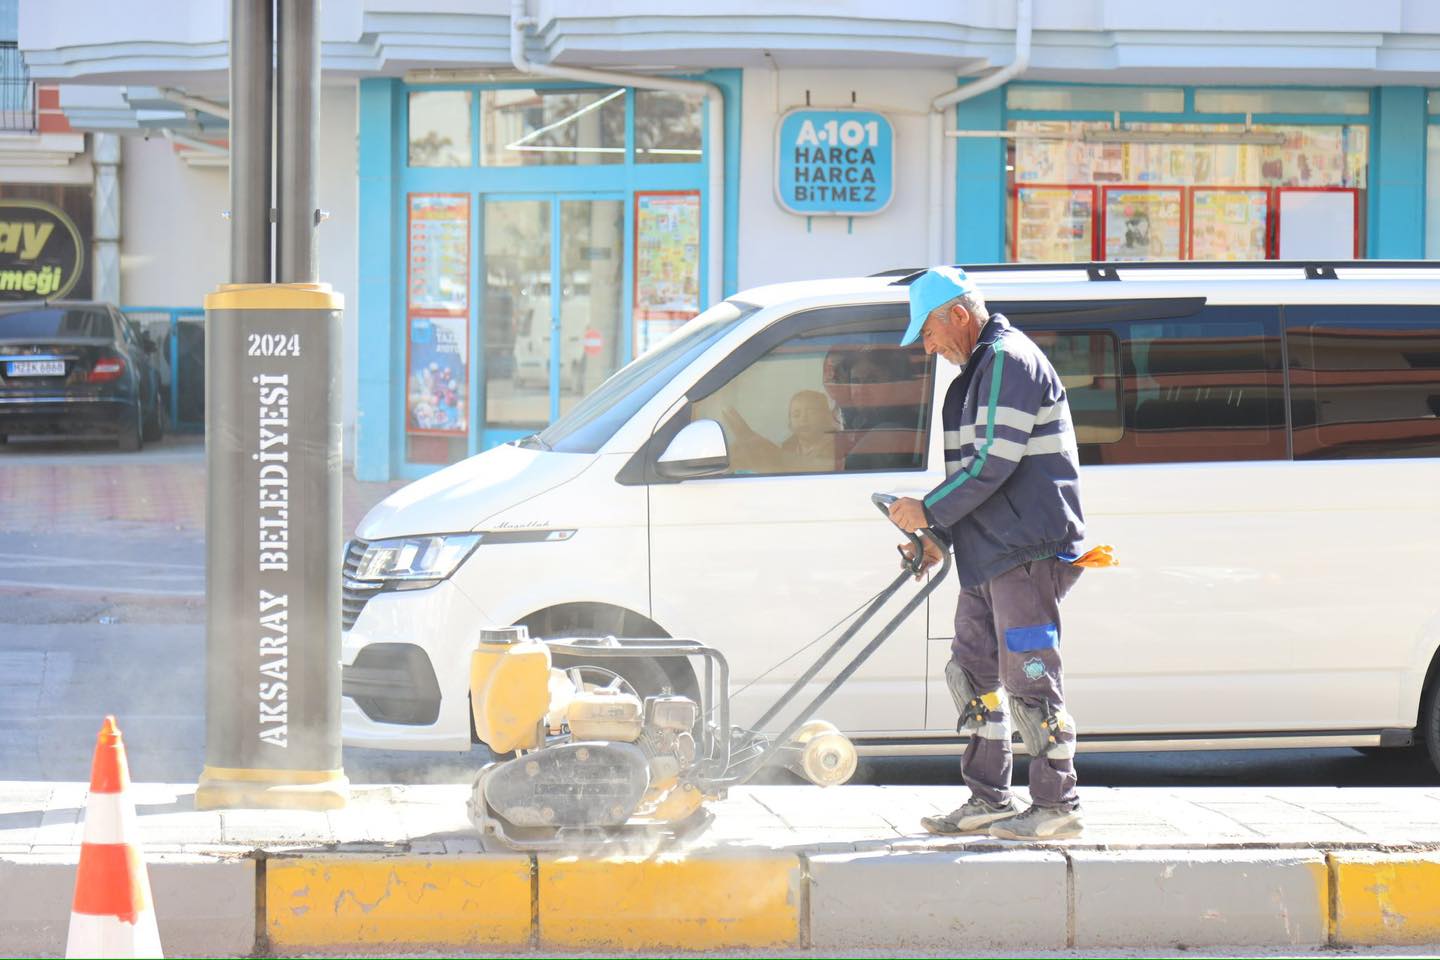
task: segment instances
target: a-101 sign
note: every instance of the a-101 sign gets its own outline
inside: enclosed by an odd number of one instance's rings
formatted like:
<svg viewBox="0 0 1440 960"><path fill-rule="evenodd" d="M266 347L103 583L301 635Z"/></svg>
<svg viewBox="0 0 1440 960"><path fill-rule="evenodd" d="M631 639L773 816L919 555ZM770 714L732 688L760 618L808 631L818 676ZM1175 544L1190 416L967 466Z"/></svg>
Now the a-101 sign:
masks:
<svg viewBox="0 0 1440 960"><path fill-rule="evenodd" d="M860 110L799 108L786 113L780 120L777 130L776 192L779 205L793 213L810 216L821 215L856 216L876 214L887 208L894 194L894 133L890 121L880 113Z"/></svg>

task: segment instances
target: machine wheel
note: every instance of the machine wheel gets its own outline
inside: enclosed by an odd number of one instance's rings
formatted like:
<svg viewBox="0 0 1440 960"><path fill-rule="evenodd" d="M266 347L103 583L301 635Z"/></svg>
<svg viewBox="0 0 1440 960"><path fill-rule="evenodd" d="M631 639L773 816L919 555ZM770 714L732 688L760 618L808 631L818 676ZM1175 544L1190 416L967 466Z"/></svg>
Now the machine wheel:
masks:
<svg viewBox="0 0 1440 960"><path fill-rule="evenodd" d="M1420 714L1420 723L1417 730L1417 735L1424 740L1430 762L1436 772L1440 774L1440 674L1436 675L1423 697Z"/></svg>

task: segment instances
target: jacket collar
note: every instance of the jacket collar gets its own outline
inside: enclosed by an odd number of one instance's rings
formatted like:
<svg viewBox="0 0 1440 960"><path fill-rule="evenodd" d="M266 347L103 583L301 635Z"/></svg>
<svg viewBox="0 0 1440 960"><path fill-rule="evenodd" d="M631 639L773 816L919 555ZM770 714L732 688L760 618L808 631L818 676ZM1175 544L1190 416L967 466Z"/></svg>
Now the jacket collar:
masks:
<svg viewBox="0 0 1440 960"><path fill-rule="evenodd" d="M964 366L968 367L973 359L982 352L982 347L992 346L1011 326L1003 314L996 313L991 315L982 329L970 357Z"/></svg>

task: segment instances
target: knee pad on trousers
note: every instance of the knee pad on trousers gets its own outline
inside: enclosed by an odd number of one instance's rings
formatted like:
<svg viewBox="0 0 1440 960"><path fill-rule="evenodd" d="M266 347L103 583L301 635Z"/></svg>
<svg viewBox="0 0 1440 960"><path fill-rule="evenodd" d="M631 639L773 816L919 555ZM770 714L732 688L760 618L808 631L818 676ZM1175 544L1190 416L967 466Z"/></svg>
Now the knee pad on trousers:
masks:
<svg viewBox="0 0 1440 960"><path fill-rule="evenodd" d="M1011 709L1015 717L1015 723L1031 757L1043 756L1052 760L1073 760L1075 733L1073 720L1064 709L1051 711L1047 706L1035 706L1013 697ZM1069 731L1070 737L1062 742L1059 738L1064 731Z"/></svg>
<svg viewBox="0 0 1440 960"><path fill-rule="evenodd" d="M987 739L1010 741L1010 729L1008 721L1004 714L1006 699L1003 688L982 693L975 689L959 664L952 660L946 664L945 678L960 715L957 732Z"/></svg>

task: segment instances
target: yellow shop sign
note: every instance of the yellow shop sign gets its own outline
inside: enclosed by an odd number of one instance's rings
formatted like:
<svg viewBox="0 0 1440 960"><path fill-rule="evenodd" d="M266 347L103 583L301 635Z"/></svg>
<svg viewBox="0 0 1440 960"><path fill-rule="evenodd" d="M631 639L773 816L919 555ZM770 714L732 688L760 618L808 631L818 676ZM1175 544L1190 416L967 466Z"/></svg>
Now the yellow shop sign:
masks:
<svg viewBox="0 0 1440 960"><path fill-rule="evenodd" d="M75 223L59 208L43 201L21 200L0 200L0 299L62 298L75 286L85 266L84 245Z"/></svg>

